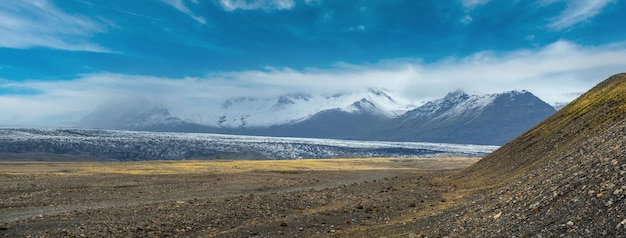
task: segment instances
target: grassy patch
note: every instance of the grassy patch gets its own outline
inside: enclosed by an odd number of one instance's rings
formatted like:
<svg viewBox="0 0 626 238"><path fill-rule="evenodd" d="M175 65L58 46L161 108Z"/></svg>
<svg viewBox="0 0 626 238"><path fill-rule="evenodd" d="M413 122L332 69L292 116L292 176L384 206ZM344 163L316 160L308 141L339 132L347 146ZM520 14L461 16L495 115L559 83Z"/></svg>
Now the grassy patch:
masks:
<svg viewBox="0 0 626 238"><path fill-rule="evenodd" d="M351 158L349 159L316 159L294 160L243 160L221 161L194 160L180 161L153 161L131 162L24 162L6 161L0 162L0 173L9 174L20 174L43 173L63 175L79 174L131 174L135 175L152 174L210 173L243 173L259 171L277 171L286 172L309 171L380 170L389 169L424 170L461 169L467 167L479 160L479 158L413 158L409 159L389 158Z"/></svg>

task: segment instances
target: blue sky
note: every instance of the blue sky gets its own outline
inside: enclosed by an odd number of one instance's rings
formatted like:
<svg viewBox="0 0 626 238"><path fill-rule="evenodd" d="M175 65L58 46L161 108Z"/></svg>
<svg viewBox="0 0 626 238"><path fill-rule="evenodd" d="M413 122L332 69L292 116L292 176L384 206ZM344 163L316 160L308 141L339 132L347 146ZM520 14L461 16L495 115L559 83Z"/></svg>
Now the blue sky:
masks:
<svg viewBox="0 0 626 238"><path fill-rule="evenodd" d="M156 0L134 1L108 0L27 0L4 2L0 7L0 111L0 125L52 124L78 120L102 102L115 97L137 95L163 101L174 107L186 107L189 102L211 104L235 96L268 96L299 91L318 93L343 91L367 87L384 88L409 101L416 102L444 96L447 92L459 89L488 93L527 89L549 102L570 100L572 93L584 92L603 79L626 68L626 32L623 27L626 4L618 0L461 0L439 1L389 0Z"/></svg>

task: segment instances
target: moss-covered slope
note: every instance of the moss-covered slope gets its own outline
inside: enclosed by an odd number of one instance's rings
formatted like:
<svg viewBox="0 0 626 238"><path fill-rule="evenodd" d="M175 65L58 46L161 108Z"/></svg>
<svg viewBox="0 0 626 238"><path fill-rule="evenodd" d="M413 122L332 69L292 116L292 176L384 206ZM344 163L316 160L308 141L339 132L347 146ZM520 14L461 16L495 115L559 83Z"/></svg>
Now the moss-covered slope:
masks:
<svg viewBox="0 0 626 238"><path fill-rule="evenodd" d="M392 229L400 235L422 234L433 237L626 237L626 73L612 76L533 128L455 176L445 179L451 188L446 195L446 200L453 204L426 217L415 218L413 222Z"/></svg>
<svg viewBox="0 0 626 238"><path fill-rule="evenodd" d="M506 181L521 175L532 168L552 159L557 158L574 151L578 151L586 140L597 137L603 137L607 129L623 122L626 117L626 73L621 73L608 78L542 122L486 157L478 163L465 171L467 176L497 181Z"/></svg>
<svg viewBox="0 0 626 238"><path fill-rule="evenodd" d="M610 77L544 121L467 169L450 182L458 188L448 194L458 202L458 206L443 213L420 221L412 228L433 235L446 235L496 237L551 237L564 235L568 237L626 237L626 74L622 73Z"/></svg>

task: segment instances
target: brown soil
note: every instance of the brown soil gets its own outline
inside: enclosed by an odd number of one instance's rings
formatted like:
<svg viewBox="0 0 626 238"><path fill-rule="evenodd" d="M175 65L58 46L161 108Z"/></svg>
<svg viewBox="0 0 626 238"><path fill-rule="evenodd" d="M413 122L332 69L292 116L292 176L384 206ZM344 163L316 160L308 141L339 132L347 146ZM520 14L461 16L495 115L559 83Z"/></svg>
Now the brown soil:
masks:
<svg viewBox="0 0 626 238"><path fill-rule="evenodd" d="M365 236L376 230L390 230L426 215L431 215L454 205L454 198L450 196L453 187L443 179L476 162L477 158L434 158L430 159L357 159L278 161L239 161L111 162L107 163L0 162L0 234L9 237L82 237L111 237L144 236L215 237L340 236L344 237ZM410 231L396 230L399 236Z"/></svg>

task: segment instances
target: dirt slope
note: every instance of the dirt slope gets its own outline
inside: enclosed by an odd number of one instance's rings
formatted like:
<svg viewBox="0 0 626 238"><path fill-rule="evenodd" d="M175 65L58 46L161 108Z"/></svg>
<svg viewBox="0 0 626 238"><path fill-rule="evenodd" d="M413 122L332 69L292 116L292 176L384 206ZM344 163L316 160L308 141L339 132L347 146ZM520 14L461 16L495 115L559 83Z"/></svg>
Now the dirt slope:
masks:
<svg viewBox="0 0 626 238"><path fill-rule="evenodd" d="M553 237L563 235L567 237L626 237L626 74L622 73L609 78L592 89L546 120L465 170L459 175L450 178L455 190L447 195L456 199L457 206L430 217L421 219L404 227L404 234L427 234L431 236L478 237Z"/></svg>
<svg viewBox="0 0 626 238"><path fill-rule="evenodd" d="M489 177L501 180L518 176L533 167L548 161L562 158L585 148L585 142L591 139L607 140L611 136L609 132L611 128L623 126L626 115L626 73L615 75L599 84L547 119L530 130L486 157L478 163L466 170L466 175L477 177ZM584 157L583 153L578 155L579 159Z"/></svg>

